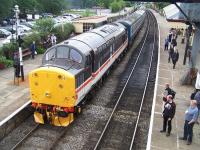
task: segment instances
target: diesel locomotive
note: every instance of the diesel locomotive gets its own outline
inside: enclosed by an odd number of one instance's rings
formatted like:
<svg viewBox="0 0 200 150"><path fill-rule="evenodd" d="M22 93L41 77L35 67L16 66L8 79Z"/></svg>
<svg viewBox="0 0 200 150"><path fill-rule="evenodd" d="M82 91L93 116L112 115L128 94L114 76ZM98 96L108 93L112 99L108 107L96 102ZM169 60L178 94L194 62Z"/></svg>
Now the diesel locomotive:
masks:
<svg viewBox="0 0 200 150"><path fill-rule="evenodd" d="M34 118L37 123L43 124L47 122L56 126L67 126L73 121L75 116L81 111L81 104L86 96L107 72L114 63L124 52L132 42L143 23L146 15L145 11L141 10L137 11L127 18L123 20L105 25L69 39L63 42L53 46L46 51L42 59L42 66L29 73L30 93L33 108L35 109Z"/></svg>

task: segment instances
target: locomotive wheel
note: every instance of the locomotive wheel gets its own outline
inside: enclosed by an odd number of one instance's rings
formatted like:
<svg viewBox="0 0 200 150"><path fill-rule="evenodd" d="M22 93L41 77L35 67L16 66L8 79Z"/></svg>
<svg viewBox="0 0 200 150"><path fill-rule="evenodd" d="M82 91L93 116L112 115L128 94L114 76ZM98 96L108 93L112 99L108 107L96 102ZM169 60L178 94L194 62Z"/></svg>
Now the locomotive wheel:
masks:
<svg viewBox="0 0 200 150"><path fill-rule="evenodd" d="M78 107L78 113L80 114L82 111L81 107Z"/></svg>
<svg viewBox="0 0 200 150"><path fill-rule="evenodd" d="M79 114L83 113L82 112L82 108L80 106L76 106L75 109L75 113L74 114L76 118Z"/></svg>

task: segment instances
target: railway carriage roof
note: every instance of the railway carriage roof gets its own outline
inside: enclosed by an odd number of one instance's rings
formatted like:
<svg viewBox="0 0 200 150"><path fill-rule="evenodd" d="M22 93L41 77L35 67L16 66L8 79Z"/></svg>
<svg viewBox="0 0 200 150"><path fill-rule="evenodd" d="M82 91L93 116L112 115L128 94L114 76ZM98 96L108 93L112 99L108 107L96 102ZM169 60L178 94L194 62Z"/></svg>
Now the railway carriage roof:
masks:
<svg viewBox="0 0 200 150"><path fill-rule="evenodd" d="M90 32L95 33L101 35L106 41L115 36L116 36L121 33L125 30L125 27L122 25L115 23L117 24L111 24L105 25L96 29L95 29Z"/></svg>
<svg viewBox="0 0 200 150"><path fill-rule="evenodd" d="M142 10L139 10L135 12L131 15L125 19L120 20L119 22L123 22L129 25L133 25L131 24L136 23L134 22L146 12Z"/></svg>
<svg viewBox="0 0 200 150"><path fill-rule="evenodd" d="M72 46L76 48L84 54L88 54L91 50L92 49L95 51L97 48L104 44L108 40L115 36L119 35L121 33L125 30L125 27L122 25L117 23L115 24L111 24L105 25L101 27L97 28L85 33L81 34L70 39L64 42L66 44L70 46Z"/></svg>

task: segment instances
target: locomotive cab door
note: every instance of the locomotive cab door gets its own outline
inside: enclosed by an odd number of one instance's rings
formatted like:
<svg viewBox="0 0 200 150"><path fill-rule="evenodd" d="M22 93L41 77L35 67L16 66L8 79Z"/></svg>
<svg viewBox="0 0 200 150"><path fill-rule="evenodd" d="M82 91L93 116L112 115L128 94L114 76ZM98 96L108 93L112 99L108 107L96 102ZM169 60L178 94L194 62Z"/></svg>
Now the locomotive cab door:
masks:
<svg viewBox="0 0 200 150"><path fill-rule="evenodd" d="M95 55L93 50L91 51L90 52L91 64L90 63L91 67L91 72L94 73L95 71L94 58Z"/></svg>
<svg viewBox="0 0 200 150"><path fill-rule="evenodd" d="M87 56L86 57L86 61L85 74L85 80L87 80L92 74L92 58L90 54Z"/></svg>

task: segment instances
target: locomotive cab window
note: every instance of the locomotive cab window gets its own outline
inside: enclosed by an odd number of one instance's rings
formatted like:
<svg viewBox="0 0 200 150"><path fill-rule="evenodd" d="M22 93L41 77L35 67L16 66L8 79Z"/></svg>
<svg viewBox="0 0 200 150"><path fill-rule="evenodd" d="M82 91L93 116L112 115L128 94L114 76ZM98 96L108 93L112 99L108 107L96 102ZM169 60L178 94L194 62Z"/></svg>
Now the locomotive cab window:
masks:
<svg viewBox="0 0 200 150"><path fill-rule="evenodd" d="M56 55L56 49L54 48L50 50L46 55L46 61L52 60L55 59Z"/></svg>
<svg viewBox="0 0 200 150"><path fill-rule="evenodd" d="M71 49L70 52L70 59L76 62L81 63L82 63L82 55L77 51L73 49Z"/></svg>
<svg viewBox="0 0 200 150"><path fill-rule="evenodd" d="M68 58L69 52L69 47L64 46L60 46L58 47L57 48L57 58Z"/></svg>

